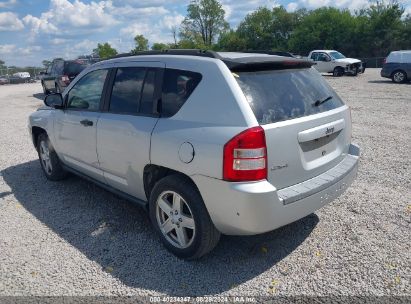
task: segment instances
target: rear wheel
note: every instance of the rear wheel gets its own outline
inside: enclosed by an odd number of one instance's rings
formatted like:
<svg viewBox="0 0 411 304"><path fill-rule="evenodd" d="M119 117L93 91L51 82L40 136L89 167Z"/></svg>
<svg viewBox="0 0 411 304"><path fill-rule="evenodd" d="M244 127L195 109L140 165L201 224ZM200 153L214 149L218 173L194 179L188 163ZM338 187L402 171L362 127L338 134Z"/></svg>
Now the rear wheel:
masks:
<svg viewBox="0 0 411 304"><path fill-rule="evenodd" d="M180 258L189 259L197 259L209 252L217 245L220 235L211 220L200 194L196 188L188 178L178 175L171 175L160 180L155 186L150 196L149 207L150 218L166 248L175 255Z"/></svg>
<svg viewBox="0 0 411 304"><path fill-rule="evenodd" d="M403 83L407 80L407 76L405 72L400 70L393 72L392 76L391 78L394 83Z"/></svg>
<svg viewBox="0 0 411 304"><path fill-rule="evenodd" d="M39 135L37 142L37 149L42 169L48 179L54 181L62 180L66 177L68 173L64 170L58 157L46 133L43 133Z"/></svg>
<svg viewBox="0 0 411 304"><path fill-rule="evenodd" d="M334 68L333 72L333 76L336 77L340 77L344 75L344 69L341 67L337 67L335 68Z"/></svg>

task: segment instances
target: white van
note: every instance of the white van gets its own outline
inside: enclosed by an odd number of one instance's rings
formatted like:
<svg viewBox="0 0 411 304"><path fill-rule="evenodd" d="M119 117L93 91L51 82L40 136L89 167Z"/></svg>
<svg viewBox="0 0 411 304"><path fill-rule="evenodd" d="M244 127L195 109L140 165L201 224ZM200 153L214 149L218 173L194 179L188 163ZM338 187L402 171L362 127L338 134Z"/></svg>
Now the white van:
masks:
<svg viewBox="0 0 411 304"><path fill-rule="evenodd" d="M29 78L31 77L29 73L27 72L17 72L19 73L14 73L13 75L14 77L25 78Z"/></svg>

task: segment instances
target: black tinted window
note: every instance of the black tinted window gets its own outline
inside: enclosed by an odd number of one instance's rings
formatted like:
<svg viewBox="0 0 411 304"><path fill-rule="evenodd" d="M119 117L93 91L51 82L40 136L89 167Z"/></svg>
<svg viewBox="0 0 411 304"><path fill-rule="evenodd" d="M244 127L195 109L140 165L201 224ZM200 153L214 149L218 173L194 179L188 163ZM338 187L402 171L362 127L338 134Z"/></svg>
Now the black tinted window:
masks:
<svg viewBox="0 0 411 304"><path fill-rule="evenodd" d="M82 77L73 87L70 91L68 95L68 108L82 109L94 111L98 111L99 109L102 92L107 74L107 70L97 70L89 73Z"/></svg>
<svg viewBox="0 0 411 304"><path fill-rule="evenodd" d="M70 76L75 76L77 75L85 69L88 65L84 63L80 62L75 62L69 61L64 63L64 74Z"/></svg>
<svg viewBox="0 0 411 304"><path fill-rule="evenodd" d="M155 81L155 77L156 73L155 70L148 70L146 76L144 84L143 92L141 100L140 111L140 113L148 114L152 114L153 112L153 100Z"/></svg>
<svg viewBox="0 0 411 304"><path fill-rule="evenodd" d="M173 116L182 106L186 101L197 86L201 80L202 76L198 73L188 71L172 69L166 69L165 72L163 85L162 112L162 116L167 117Z"/></svg>
<svg viewBox="0 0 411 304"><path fill-rule="evenodd" d="M137 67L132 67L128 68L119 68L118 67L112 91L109 112L125 113L134 114L138 113L140 105L141 93L146 72L145 68Z"/></svg>
<svg viewBox="0 0 411 304"><path fill-rule="evenodd" d="M343 105L343 102L318 72L312 69L285 70L279 71L266 71L239 73L236 78L257 119L260 124L267 124L314 114L334 109ZM326 100L329 96L332 98L319 105L315 105L316 101Z"/></svg>

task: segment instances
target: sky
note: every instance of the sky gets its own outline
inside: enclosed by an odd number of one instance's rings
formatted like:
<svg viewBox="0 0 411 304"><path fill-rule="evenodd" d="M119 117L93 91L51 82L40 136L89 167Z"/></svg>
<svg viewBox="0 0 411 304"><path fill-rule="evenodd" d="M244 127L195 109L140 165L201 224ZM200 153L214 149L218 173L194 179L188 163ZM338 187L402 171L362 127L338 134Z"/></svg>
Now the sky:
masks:
<svg viewBox="0 0 411 304"><path fill-rule="evenodd" d="M158 42L173 42L171 29L179 26L185 15L189 0L20 0L0 0L0 59L6 62L7 66L41 66L42 60L50 60L57 57L71 59L83 54L91 54L92 50L100 43L108 42L120 52L129 52L134 46L133 37L138 34L142 34L149 39L149 43ZM313 9L324 6L331 6L353 10L364 8L370 4L370 0L220 0L226 13L226 19L232 27L237 26L244 16L262 6L270 7L282 5L290 12L302 7ZM411 0L399 0L405 8L407 13L411 13Z"/></svg>

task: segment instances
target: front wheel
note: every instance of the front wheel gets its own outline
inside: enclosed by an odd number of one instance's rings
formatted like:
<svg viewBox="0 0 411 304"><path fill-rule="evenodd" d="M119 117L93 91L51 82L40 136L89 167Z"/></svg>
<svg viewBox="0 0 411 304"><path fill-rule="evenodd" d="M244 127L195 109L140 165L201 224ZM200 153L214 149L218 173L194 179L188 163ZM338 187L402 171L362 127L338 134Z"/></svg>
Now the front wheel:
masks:
<svg viewBox="0 0 411 304"><path fill-rule="evenodd" d="M54 181L62 180L67 176L67 172L63 168L59 159L46 133L43 133L39 135L37 142L37 149L42 169L47 179Z"/></svg>
<svg viewBox="0 0 411 304"><path fill-rule="evenodd" d="M199 258L213 249L218 243L220 235L211 220L200 194L194 185L188 178L178 175L170 175L160 180L155 186L150 196L149 205L149 212L151 221L158 233L165 247L177 257L190 260Z"/></svg>
<svg viewBox="0 0 411 304"><path fill-rule="evenodd" d="M404 73L406 72L401 71L395 71L392 75L392 81L395 83L403 83L406 81L407 77L408 76Z"/></svg>
<svg viewBox="0 0 411 304"><path fill-rule="evenodd" d="M337 67L335 68L334 68L333 72L333 76L336 77L340 77L344 75L344 69L341 67Z"/></svg>

